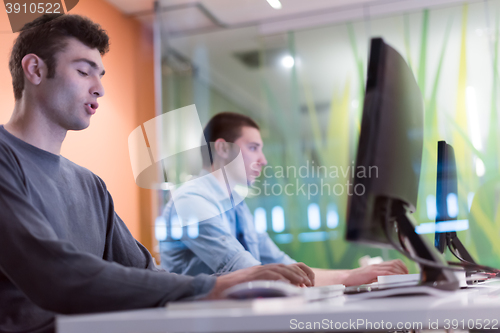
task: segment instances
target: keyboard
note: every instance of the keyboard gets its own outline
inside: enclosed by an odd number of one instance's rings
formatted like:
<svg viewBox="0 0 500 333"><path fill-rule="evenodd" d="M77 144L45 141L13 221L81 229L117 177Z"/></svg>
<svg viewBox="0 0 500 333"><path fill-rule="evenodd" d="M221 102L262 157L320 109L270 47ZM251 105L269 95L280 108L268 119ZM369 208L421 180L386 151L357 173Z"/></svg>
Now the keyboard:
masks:
<svg viewBox="0 0 500 333"><path fill-rule="evenodd" d="M347 287L344 294L349 295L349 299L356 300L380 298L400 296L444 296L449 295L454 292L454 290L450 291L423 285L404 286L385 288L362 286Z"/></svg>
<svg viewBox="0 0 500 333"><path fill-rule="evenodd" d="M303 288L303 296L306 301L313 301L331 298L342 296L346 287L342 284L338 284L336 285L320 286L305 288Z"/></svg>

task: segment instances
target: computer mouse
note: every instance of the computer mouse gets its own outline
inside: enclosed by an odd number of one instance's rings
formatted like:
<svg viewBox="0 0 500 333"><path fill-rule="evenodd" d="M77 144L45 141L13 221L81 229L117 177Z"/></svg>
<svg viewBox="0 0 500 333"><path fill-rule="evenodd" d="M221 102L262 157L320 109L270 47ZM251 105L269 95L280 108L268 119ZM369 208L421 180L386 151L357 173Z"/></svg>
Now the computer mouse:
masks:
<svg viewBox="0 0 500 333"><path fill-rule="evenodd" d="M251 299L262 298L285 297L301 296L302 292L301 288L292 285L281 281L270 281L265 280L261 281L254 281L242 283L229 288L223 292L222 297L230 299Z"/></svg>

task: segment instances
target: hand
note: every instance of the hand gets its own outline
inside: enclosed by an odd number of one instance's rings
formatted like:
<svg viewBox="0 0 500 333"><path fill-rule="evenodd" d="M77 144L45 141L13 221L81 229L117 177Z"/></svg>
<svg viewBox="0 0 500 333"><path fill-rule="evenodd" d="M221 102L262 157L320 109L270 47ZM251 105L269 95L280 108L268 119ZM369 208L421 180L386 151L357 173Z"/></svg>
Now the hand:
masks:
<svg viewBox="0 0 500 333"><path fill-rule="evenodd" d="M221 298L221 293L225 290L235 285L245 282L257 280L277 280L287 282L299 286L314 286L314 274L311 269L301 262L296 264L289 265L279 264L273 264L254 266L224 275L218 277L215 285L211 292L207 297L207 299L217 299Z"/></svg>
<svg viewBox="0 0 500 333"><path fill-rule="evenodd" d="M312 284L308 285L304 283L299 286L301 287L314 286L315 284L315 274L312 269L305 264L303 263L296 263L294 264L288 265L289 267L298 268L298 269L306 274L308 278L311 283Z"/></svg>
<svg viewBox="0 0 500 333"><path fill-rule="evenodd" d="M376 282L378 276L389 275L404 274L408 274L408 269L401 260L398 259L390 261L359 268L350 270L344 282L345 285L348 286L366 284Z"/></svg>

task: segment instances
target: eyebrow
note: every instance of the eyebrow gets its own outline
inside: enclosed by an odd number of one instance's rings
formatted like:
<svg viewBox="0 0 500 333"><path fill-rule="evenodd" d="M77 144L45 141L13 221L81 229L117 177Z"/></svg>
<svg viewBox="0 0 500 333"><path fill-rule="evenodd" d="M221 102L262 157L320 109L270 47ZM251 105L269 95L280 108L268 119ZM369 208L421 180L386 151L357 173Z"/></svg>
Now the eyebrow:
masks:
<svg viewBox="0 0 500 333"><path fill-rule="evenodd" d="M99 67L95 62L85 58L80 58L73 61L74 63L77 62L83 62L87 63L93 68L97 70L99 69ZM103 70L100 75L103 76L105 74L105 70Z"/></svg>
<svg viewBox="0 0 500 333"><path fill-rule="evenodd" d="M261 146L261 144L256 142L250 142L247 144L252 145Z"/></svg>

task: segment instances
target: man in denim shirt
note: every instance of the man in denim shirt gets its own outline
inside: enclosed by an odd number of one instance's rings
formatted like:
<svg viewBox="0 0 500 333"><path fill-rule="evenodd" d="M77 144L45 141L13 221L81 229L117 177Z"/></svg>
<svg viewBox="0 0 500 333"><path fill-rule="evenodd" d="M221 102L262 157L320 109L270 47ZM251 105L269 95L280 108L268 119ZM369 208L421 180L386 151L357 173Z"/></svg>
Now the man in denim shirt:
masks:
<svg viewBox="0 0 500 333"><path fill-rule="evenodd" d="M176 190L174 200L170 199L163 212L169 237L160 243L162 266L172 272L190 275L196 275L201 273L214 274L221 274L257 265L275 263L294 264L297 262L279 249L266 233L257 233L254 226L253 217L248 207L238 193L227 188L227 175L217 171L222 166L215 157L230 160L228 143L235 143L241 152L246 172L246 181L250 184L254 182L267 162L262 150L263 145L258 125L249 117L237 113L223 112L213 117L204 129L205 138L208 143L213 142L211 153L213 161L204 156L204 168L194 182L187 182ZM347 285L355 285L373 282L379 275L404 274L409 272L399 259L380 264L351 270L330 270L313 268L316 285L324 285L341 283ZM189 222L180 224L178 210L188 211L192 217ZM232 195L227 196L228 190Z"/></svg>

